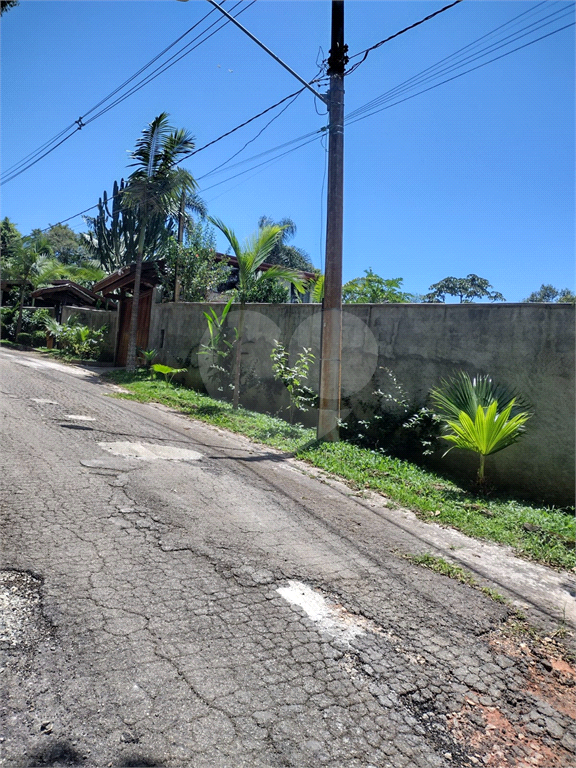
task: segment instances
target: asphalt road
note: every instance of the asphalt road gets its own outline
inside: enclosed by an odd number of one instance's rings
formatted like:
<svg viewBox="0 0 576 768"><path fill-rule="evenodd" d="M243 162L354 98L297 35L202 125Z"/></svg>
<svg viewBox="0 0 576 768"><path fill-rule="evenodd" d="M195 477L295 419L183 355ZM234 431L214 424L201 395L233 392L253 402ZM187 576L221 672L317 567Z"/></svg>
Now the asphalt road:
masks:
<svg viewBox="0 0 576 768"><path fill-rule="evenodd" d="M405 524L395 530L352 495L307 474L292 461L160 408L109 397L113 389L85 370L41 362L38 356L4 350L0 352L2 431L2 487L0 589L0 765L15 768L64 765L187 768L316 768L440 768L466 766L566 768L574 766L574 670L555 653L546 654L526 636L511 637L502 630L509 611L477 591L411 564L399 554L417 546Z"/></svg>

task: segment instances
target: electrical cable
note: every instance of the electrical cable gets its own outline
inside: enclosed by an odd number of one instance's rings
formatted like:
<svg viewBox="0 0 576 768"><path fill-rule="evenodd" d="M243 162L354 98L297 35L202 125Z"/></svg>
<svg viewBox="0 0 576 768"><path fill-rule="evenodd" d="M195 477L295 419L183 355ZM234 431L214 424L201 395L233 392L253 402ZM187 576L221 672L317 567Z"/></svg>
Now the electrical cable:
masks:
<svg viewBox="0 0 576 768"><path fill-rule="evenodd" d="M128 93L124 94L84 123L83 118L90 114L133 80L150 66L200 24L216 10L212 9L187 31L151 60L121 85L94 106L76 121L51 139L6 170L1 184L7 183L37 163L74 135L79 130L93 121L135 93L198 47L230 22L219 19L210 25L190 42L150 74L142 81L134 86ZM174 61L172 60L205 34L209 30L220 22L219 27L193 47ZM257 1L253 1L239 11L238 16ZM69 130L73 132L57 143L59 138ZM234 11L243 0L239 0L230 10ZM52 144L55 144L45 151L44 150Z"/></svg>
<svg viewBox="0 0 576 768"><path fill-rule="evenodd" d="M366 59L371 51L375 50L386 43L411 30L462 2L462 0L455 0L452 3L444 7L394 34L363 51L360 52L349 57L349 61L362 55L362 59L351 67L346 74L349 75L359 67Z"/></svg>
<svg viewBox="0 0 576 768"><path fill-rule="evenodd" d="M542 0L538 5L531 9L529 9L482 36L476 40L437 62L437 63L428 67L419 73L413 76L399 85L387 93L391 93L420 78L421 76L434 70L444 63L454 58L459 54L480 44L483 39L491 36L501 29L509 25L514 26L513 22L521 23L517 21L520 17L534 13L541 5L547 4L549 6L554 5L560 0L553 0L553 3L548 0Z"/></svg>
<svg viewBox="0 0 576 768"><path fill-rule="evenodd" d="M300 91L296 92L290 102L275 116L251 139L244 144L243 147L232 155L225 161L197 179L198 181L218 172L230 163L230 161L239 155L248 146L261 136L264 131L288 109L305 89L303 87ZM310 81L311 84L318 82L322 79L317 77L321 73L322 69L321 67L315 78ZM277 104L267 110L268 111L279 105ZM289 95L286 99L291 99ZM240 162L248 162L246 160Z"/></svg>
<svg viewBox="0 0 576 768"><path fill-rule="evenodd" d="M208 190L225 183L256 169L257 167L259 169L252 176L248 177L248 180L257 175L268 167L284 157L318 139L315 135L314 137L291 149L281 154L267 160L255 166L253 166L228 178L214 184L213 185L202 190L203 193ZM211 199L210 202L235 188L237 186L245 182L239 182L241 183L232 187L216 197Z"/></svg>
<svg viewBox="0 0 576 768"><path fill-rule="evenodd" d="M551 36L559 32L574 26L575 22L564 26L502 54L478 65L453 76L411 95L387 105L374 110L350 120L347 118L345 122L347 126L354 123L397 105L413 98L416 96L434 89L439 86L485 66L488 64L498 60Z"/></svg>
<svg viewBox="0 0 576 768"><path fill-rule="evenodd" d="M85 123L89 124L140 90L192 52L226 26L231 21L219 19L211 25L183 48L178 51L169 59L152 72L148 74L144 80L134 86L126 93L119 97L109 105L104 108ZM190 48L190 45L201 37L210 29L220 22L220 25L206 37L200 40L197 44ZM253 0L238 12L235 18L250 8L257 0ZM231 9L232 11L240 4L241 0Z"/></svg>
<svg viewBox="0 0 576 768"><path fill-rule="evenodd" d="M306 89L303 88L298 91L289 95L270 107L229 131L180 159L179 162L192 156L206 149L226 137L252 122L286 101L298 95ZM242 164L261 157L272 152L321 133L326 129L322 128L311 132L250 158L233 165L230 169ZM80 216L97 207L97 203L88 208L57 223L62 224ZM199 178L204 178L207 176L220 171L214 170ZM114 196L109 196L108 201L114 200ZM47 231L52 227L48 227L40 231Z"/></svg>
<svg viewBox="0 0 576 768"><path fill-rule="evenodd" d="M505 46L510 45L529 34L534 33L553 22L541 23L550 16L546 16L502 39L509 42L498 41L481 50L457 63L453 62L449 65L433 73L431 72L441 64L453 58L466 49L477 44L481 40L498 30L493 30L467 46L424 70L420 73L413 76L401 84L379 96L349 114L346 119L353 118L370 109L413 89L419 85L460 68L468 63L476 61ZM557 21L572 12L574 10L562 8L549 15L553 16L564 11L561 16L552 21ZM541 24L535 29L530 29L537 24Z"/></svg>
<svg viewBox="0 0 576 768"><path fill-rule="evenodd" d="M243 145L242 148L237 151L226 160L196 180L198 181L217 172L227 166L229 162L243 152L246 148L260 137L264 131L288 109L293 104L304 89L301 89L293 98L279 113L269 120L257 134Z"/></svg>
<svg viewBox="0 0 576 768"><path fill-rule="evenodd" d="M423 93L433 89L445 83L458 78L469 72L473 71L522 49L572 26L575 26L573 22L526 43L489 60L475 67L469 69L443 81L418 92L387 106L371 111L366 114L362 112L369 108L382 97L378 97L352 113L346 119L346 124L352 124L358 121L403 102ZM227 178L208 187L203 191L206 191L247 173L257 168L262 170L266 167L297 150L318 139L323 137L328 127L323 127L278 146L265 151L228 167L229 170L279 150L296 143L300 143L297 146L263 162ZM190 157L205 149L238 130L264 114L288 100L297 96L303 89L291 94L267 109L245 122L198 149L183 158ZM552 3L547 3L547 0L545 0L532 9L521 14L514 18L487 34L462 49L451 55L452 56L474 45L480 40L492 34L496 31L506 26L513 21L530 12L531 13L540 6L545 4L552 5ZM94 205L58 223L60 224L64 223L80 216L98 206ZM202 179L215 173L219 173L223 171L222 165L198 178ZM438 65L433 65L422 72L424 73ZM452 57L447 57L437 64L439 64ZM410 81L420 76L416 74ZM522 35L514 39L516 40L526 35ZM402 86L397 86L393 91ZM257 173L262 172L258 169ZM41 231L47 231L48 228ZM481 59L481 56L476 57ZM532 30L533 32L538 30ZM538 20L542 21L543 19ZM540 29L541 27L536 28ZM387 94L382 95L386 96Z"/></svg>

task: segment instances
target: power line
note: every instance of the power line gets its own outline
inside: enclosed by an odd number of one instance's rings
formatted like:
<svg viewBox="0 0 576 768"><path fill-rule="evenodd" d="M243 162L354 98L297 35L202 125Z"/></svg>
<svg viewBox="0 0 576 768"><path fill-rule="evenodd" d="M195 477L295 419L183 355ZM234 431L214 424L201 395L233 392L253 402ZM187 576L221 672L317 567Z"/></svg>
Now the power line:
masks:
<svg viewBox="0 0 576 768"><path fill-rule="evenodd" d="M347 76L357 69L366 59L371 51L375 50L395 38L411 30L462 2L462 0L455 0L452 3L418 21L383 40L365 50L353 55L349 57L351 60L362 55L362 59L351 67L346 73Z"/></svg>
<svg viewBox="0 0 576 768"><path fill-rule="evenodd" d="M221 140L237 131L290 99L294 98L304 91L303 88L285 97L275 104L271 106L239 125L208 143L188 154L183 156L179 161L185 160L215 144ZM282 145L255 157L258 157L307 138L321 132L325 129L319 129ZM57 223L62 224L80 216L97 207L98 203ZM202 178L218 171L214 170L200 178ZM46 231L51 228L48 227L41 231ZM112 195L108 200L115 199Z"/></svg>
<svg viewBox="0 0 576 768"><path fill-rule="evenodd" d="M227 20L223 21L218 19L183 48L178 51L143 80L134 86L128 91L88 120L86 124L90 123L116 106L121 103L169 69L194 50L209 39L230 22ZM210 29L219 23L221 24L216 29L197 43L197 44L190 48L190 46ZM236 16L240 15L250 8L257 0L253 0L238 12ZM239 5L242 0L241 0L230 10L234 10Z"/></svg>
<svg viewBox="0 0 576 768"><path fill-rule="evenodd" d="M572 9L561 8L553 13L539 19L527 26L466 57L457 62L455 58L464 51L475 47L484 39L492 35L503 27L519 18L515 18L445 58L395 87L377 97L348 115L347 119L355 117L398 96L411 90L424 83L454 71L466 65L482 58L505 46L510 45L525 36L536 32L553 22L541 23L560 13L563 14L552 21L556 21L572 12ZM438 67L448 62L442 69ZM535 29L529 29L539 24ZM441 82L448 82L450 78ZM469 68L466 72L473 70Z"/></svg>
<svg viewBox="0 0 576 768"><path fill-rule="evenodd" d="M514 26L513 22L523 16L531 14L537 10L539 6L546 4L549 6L556 4L557 0L550 2L550 0L543 0L537 6L522 13L489 32L455 52L444 58L435 64L428 67L421 72L405 81L387 93L391 93L400 89L412 82L420 79L425 74L431 72L436 69L442 64L456 57L459 53L475 47L484 39L491 36L504 27L511 25Z"/></svg>
<svg viewBox="0 0 576 768"><path fill-rule="evenodd" d="M194 50L219 31L230 22L226 20L219 19L211 24L165 62L128 91L88 120L84 121L85 117L93 112L147 69L169 50L204 21L215 11L212 9L187 31L151 60L121 85L99 102L73 123L50 140L5 171L5 175L1 182L2 185L12 180L41 160L70 138L78 131L135 93ZM218 23L221 24L214 31L191 48L189 47ZM257 0L253 0L249 4L239 11L238 16L254 4ZM243 0L239 0L230 10L235 10ZM72 131L61 140L56 141L68 131Z"/></svg>
<svg viewBox="0 0 576 768"><path fill-rule="evenodd" d="M575 25L573 23L563 26L489 60L420 91L381 108L377 109L372 108L382 103L381 99L391 94L399 95L399 90L406 83L410 83L425 73L461 52L475 45L480 41L525 15L533 12L540 6L546 4L549 8L552 4L545 0L532 9L522 13L456 52L411 78L404 83L352 112L346 119L346 124L352 124L412 98L435 88L445 83L458 78L468 73L509 55L568 28ZM294 144L299 144L290 149L212 185L203 191L207 191L256 169L258 174L266 167L323 136L327 127L316 130L308 133L232 165L226 170L231 170L239 166L253 161ZM291 94L265 110L200 148L185 156L183 160L196 154L235 132L291 98L297 97L304 89ZM98 206L94 205L58 223L62 224L78 217ZM223 166L229 162L230 158L226 162L199 178L202 179L214 174L223 172ZM531 26L550 18L546 16L534 22ZM511 44L525 35L518 35L507 44ZM481 52L474 60L481 58L487 53ZM531 32L537 31L548 24L543 24ZM412 84L411 88L419 85L421 81ZM524 27L518 32L523 32L528 28ZM559 12L555 11L551 16Z"/></svg>
<svg viewBox="0 0 576 768"><path fill-rule="evenodd" d="M526 43L478 65L453 76L431 86L385 106L375 109L352 119L348 118L347 123L349 125L404 102L424 93L434 89L444 84L485 66L488 64L503 58L513 53L551 36L570 27L574 26L575 22L571 23ZM365 108L360 108L357 112L363 111Z"/></svg>

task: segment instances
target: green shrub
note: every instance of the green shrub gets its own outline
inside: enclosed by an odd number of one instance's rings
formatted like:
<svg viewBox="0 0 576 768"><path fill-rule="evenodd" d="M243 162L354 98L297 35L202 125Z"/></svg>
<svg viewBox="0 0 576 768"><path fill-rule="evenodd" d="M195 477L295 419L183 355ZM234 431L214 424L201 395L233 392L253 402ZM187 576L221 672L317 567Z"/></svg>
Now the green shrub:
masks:
<svg viewBox="0 0 576 768"><path fill-rule="evenodd" d="M20 332L16 338L16 343L25 346L32 346L32 334L25 332Z"/></svg>
<svg viewBox="0 0 576 768"><path fill-rule="evenodd" d="M13 335L11 333L13 323L17 309L16 307L9 307L8 306L0 308L0 324L3 338Z"/></svg>
<svg viewBox="0 0 576 768"><path fill-rule="evenodd" d="M45 346L46 344L46 332L42 330L36 330L31 334L32 338L32 346L36 347Z"/></svg>
<svg viewBox="0 0 576 768"><path fill-rule="evenodd" d="M22 315L22 322L21 333L32 334L37 331L44 330L46 320L51 317L49 309L45 308L40 308L36 310L29 308L23 310ZM6 335L10 338L14 340L18 319L18 307L4 307L2 310L2 325ZM19 341L17 343L25 343Z"/></svg>

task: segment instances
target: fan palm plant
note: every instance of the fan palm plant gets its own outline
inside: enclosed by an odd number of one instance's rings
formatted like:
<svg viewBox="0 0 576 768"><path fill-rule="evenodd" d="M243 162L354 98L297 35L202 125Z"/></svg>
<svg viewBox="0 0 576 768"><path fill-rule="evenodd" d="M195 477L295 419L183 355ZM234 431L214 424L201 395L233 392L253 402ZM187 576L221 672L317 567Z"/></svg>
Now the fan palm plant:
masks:
<svg viewBox="0 0 576 768"><path fill-rule="evenodd" d="M492 402L497 401L501 410L513 402L512 416L531 408L526 399L515 389L497 383L488 375L477 375L472 378L464 371L460 371L456 376L446 380L442 378L440 386L430 391L430 398L433 402L436 413L443 418L458 419L459 413L464 410L473 421L479 405L486 409Z"/></svg>
<svg viewBox="0 0 576 768"><path fill-rule="evenodd" d="M525 425L531 415L527 401L515 390L495 383L490 376L476 376L472 378L465 372L460 372L457 376L441 382L441 386L431 390L430 396L436 412L444 422L447 432L442 438L454 444L444 455L455 447L480 454L480 466L478 472L478 482L485 483L485 458L517 442L525 431Z"/></svg>
<svg viewBox="0 0 576 768"><path fill-rule="evenodd" d="M456 447L480 454L480 465L478 471L478 481L481 485L485 480L485 458L517 442L524 432L524 425L531 416L528 412L510 416L515 403L513 399L502 411L498 412L498 403L495 399L486 409L478 405L474 420L464 411L460 411L457 422L450 420L445 423L453 432L442 437L454 444L446 453Z"/></svg>
<svg viewBox="0 0 576 768"><path fill-rule="evenodd" d="M260 274L258 269L265 261L282 235L283 227L278 225L264 226L246 240L245 245L241 246L235 233L220 220L216 218L209 217L210 222L222 232L228 241L238 262L238 282L236 290L236 297L240 304L240 315L237 332L237 336L234 375L233 408L237 409L239 404L242 342L244 330L245 314L245 305L248 299L249 293L258 280L270 281L285 280L292 284L300 292L304 292L304 281L298 271L291 268L275 265Z"/></svg>
<svg viewBox="0 0 576 768"><path fill-rule="evenodd" d="M126 206L137 213L140 223L140 230L138 239L133 297L127 356L127 370L132 371L136 370L136 344L140 290L140 286L146 229L155 219L177 214L182 194L191 194L196 188L196 182L189 172L175 167L179 159L185 154L194 149L195 144L191 135L182 129L176 130L169 125L167 113L162 113L144 130L131 157L136 161L130 165L137 168L130 176L122 199Z"/></svg>

